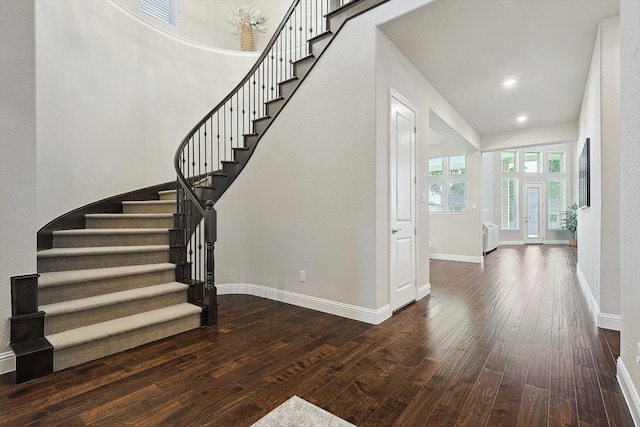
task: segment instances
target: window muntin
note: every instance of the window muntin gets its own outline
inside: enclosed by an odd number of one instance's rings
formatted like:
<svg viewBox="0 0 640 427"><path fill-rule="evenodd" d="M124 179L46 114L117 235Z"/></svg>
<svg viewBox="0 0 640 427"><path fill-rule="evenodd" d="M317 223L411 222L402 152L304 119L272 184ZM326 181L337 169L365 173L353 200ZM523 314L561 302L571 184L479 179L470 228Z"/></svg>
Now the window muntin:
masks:
<svg viewBox="0 0 640 427"><path fill-rule="evenodd" d="M501 154L501 172L518 172L517 161L517 151L502 151Z"/></svg>
<svg viewBox="0 0 640 427"><path fill-rule="evenodd" d="M548 173L565 173L565 152L548 152Z"/></svg>
<svg viewBox="0 0 640 427"><path fill-rule="evenodd" d="M465 179L466 167L466 155L456 155L453 156L433 158L429 159L429 210L433 212L443 211L454 212L461 212L466 211L466 183Z"/></svg>
<svg viewBox="0 0 640 427"><path fill-rule="evenodd" d="M525 152L524 157L524 173L540 173L540 168L541 160L540 162L541 153L537 152Z"/></svg>
<svg viewBox="0 0 640 427"><path fill-rule="evenodd" d="M549 230L562 230L561 222L562 218L561 213L567 207L566 198L566 179L550 179L548 182L548 195L547 212L548 210L547 226Z"/></svg>
<svg viewBox="0 0 640 427"><path fill-rule="evenodd" d="M501 229L506 230L519 230L519 180L511 178L503 178L501 181Z"/></svg>

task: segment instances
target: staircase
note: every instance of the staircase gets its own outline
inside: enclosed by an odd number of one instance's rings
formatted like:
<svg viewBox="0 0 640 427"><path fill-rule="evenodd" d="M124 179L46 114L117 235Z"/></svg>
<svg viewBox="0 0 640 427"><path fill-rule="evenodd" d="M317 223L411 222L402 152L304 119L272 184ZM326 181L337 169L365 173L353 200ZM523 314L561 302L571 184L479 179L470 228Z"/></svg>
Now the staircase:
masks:
<svg viewBox="0 0 640 427"><path fill-rule="evenodd" d="M47 249L38 252L38 275L12 277L11 345L16 355L16 382L20 383L63 369L202 326L214 325L217 321L217 306L213 254L216 237L216 214L213 205L229 187L248 162L262 137L346 21L388 0L295 0L260 58L239 85L192 129L178 147L174 161L177 177L177 190L162 191L147 200L125 200L116 210L112 206L103 213L86 213L81 220L55 221L46 226L57 230L42 236Z"/></svg>
<svg viewBox="0 0 640 427"><path fill-rule="evenodd" d="M45 313L44 334L53 347L53 370L57 371L152 341L200 327L201 307L187 303L188 285L174 281L176 265L169 263L169 229L173 227L176 201L174 191L159 195L161 200L135 201L123 201L123 214L87 214L85 229L53 231L53 248L38 252L38 290L39 310Z"/></svg>

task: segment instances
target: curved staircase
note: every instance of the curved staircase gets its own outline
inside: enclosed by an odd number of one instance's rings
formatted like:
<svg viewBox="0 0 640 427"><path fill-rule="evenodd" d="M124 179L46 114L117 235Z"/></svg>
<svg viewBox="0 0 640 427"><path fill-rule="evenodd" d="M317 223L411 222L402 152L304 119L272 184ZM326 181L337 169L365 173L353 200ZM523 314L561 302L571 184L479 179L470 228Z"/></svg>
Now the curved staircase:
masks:
<svg viewBox="0 0 640 427"><path fill-rule="evenodd" d="M201 307L187 303L188 285L174 281L176 265L169 263L169 229L173 227L175 207L175 192L162 195L165 199L144 201L123 201L123 214L85 214L87 228L53 231L53 248L38 252L38 290L39 310L45 313L44 334L53 347L53 370L56 371L201 326Z"/></svg>
<svg viewBox="0 0 640 427"><path fill-rule="evenodd" d="M38 252L38 275L12 277L11 345L16 355L16 384L184 331L217 323L217 309L213 253L216 236L216 216L213 205L229 187L248 162L262 137L346 21L389 0L294 0L264 52L240 84L191 130L178 147L174 161L177 177L177 190L162 191L147 200L123 200L121 207L111 207L102 213L92 212L63 224L52 233L48 228L42 237L47 248Z"/></svg>

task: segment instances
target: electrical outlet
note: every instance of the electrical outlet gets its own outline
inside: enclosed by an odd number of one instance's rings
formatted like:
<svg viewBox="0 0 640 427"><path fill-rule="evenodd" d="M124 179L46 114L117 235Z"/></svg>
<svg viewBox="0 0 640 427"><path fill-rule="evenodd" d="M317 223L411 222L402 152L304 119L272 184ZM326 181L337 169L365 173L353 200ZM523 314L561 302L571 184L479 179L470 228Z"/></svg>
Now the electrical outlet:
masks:
<svg viewBox="0 0 640 427"><path fill-rule="evenodd" d="M596 292L598 289L598 277L596 276L594 276L594 280L595 288Z"/></svg>
<svg viewBox="0 0 640 427"><path fill-rule="evenodd" d="M636 363L639 364L640 364L640 342L637 343L637 348Z"/></svg>
<svg viewBox="0 0 640 427"><path fill-rule="evenodd" d="M304 271L300 271L299 274L299 278L300 282L306 282L306 272Z"/></svg>

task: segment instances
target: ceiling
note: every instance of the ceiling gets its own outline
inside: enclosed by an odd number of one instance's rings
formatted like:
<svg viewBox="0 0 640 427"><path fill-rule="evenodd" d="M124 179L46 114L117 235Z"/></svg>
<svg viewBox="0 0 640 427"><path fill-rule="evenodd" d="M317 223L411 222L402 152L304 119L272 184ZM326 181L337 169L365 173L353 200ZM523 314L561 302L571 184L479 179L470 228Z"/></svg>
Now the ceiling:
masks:
<svg viewBox="0 0 640 427"><path fill-rule="evenodd" d="M599 20L619 14L619 0L437 0L410 13L383 24L381 30L480 135L573 121L578 118L594 46ZM508 79L516 79L518 83L506 88L502 83ZM525 122L518 122L516 118L522 115L529 117Z"/></svg>

